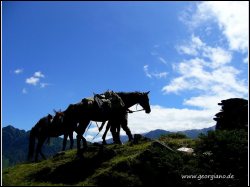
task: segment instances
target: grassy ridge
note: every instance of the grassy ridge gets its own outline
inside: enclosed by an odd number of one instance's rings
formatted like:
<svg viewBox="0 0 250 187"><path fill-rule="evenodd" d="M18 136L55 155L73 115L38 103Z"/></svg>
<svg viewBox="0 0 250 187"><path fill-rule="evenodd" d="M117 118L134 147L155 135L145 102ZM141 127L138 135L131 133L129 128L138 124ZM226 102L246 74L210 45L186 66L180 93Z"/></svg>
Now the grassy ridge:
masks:
<svg viewBox="0 0 250 187"><path fill-rule="evenodd" d="M31 163L19 164L7 169L3 170L3 180L2 178L3 185L17 186L21 185L26 186L50 185L48 186L58 185L69 186L74 185L78 186L85 185L136 185L143 185L150 179L144 176L144 172L141 174L143 157L148 157L144 154L151 149L153 141L146 139L136 142L126 143L122 145L111 145L103 146L95 145L89 146L81 156L77 155L76 149L66 151L65 154L54 158L49 158L46 160L36 163ZM148 168L148 163L144 166Z"/></svg>
<svg viewBox="0 0 250 187"><path fill-rule="evenodd" d="M185 185L183 186L208 184L209 185L229 185L235 186L246 183L247 176L247 172L243 171L244 176L237 178L224 180L220 179L215 180L205 179L200 180L196 179L185 179L181 177L184 175L190 175L197 176L201 174L205 175L217 173L218 174L228 174L222 172L230 172L235 175L236 170L240 165L244 169L246 166L245 161L238 162L242 165L236 164L238 166L229 171L220 169L221 167L215 161L216 157L204 155L203 152L195 154L191 154L177 151L175 150L183 146L196 148L198 144L201 149L208 144L204 141L211 141L211 138L204 135L202 139L191 139L184 136L186 135L162 135L158 140L154 141L144 137L138 136L135 141L119 145L109 145L103 146L99 144L94 144L85 148L83 154L77 155L76 149L66 151L65 154L36 163L19 164L7 169L3 170L2 177L2 184L5 186L59 186L68 186L117 185L127 186L136 185ZM247 145L245 140L246 133L239 132L236 136L241 138L237 140L234 138L230 138L230 145L235 145L234 149L243 143ZM247 155L247 146L238 156ZM221 137L221 132L212 132L211 135ZM237 132L224 132L230 136Z"/></svg>

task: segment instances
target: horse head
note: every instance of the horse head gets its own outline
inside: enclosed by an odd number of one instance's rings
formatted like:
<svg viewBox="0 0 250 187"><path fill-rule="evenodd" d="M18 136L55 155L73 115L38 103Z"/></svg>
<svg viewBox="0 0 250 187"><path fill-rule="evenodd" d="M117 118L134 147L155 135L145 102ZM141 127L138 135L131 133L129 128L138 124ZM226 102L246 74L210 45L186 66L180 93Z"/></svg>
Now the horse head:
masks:
<svg viewBox="0 0 250 187"><path fill-rule="evenodd" d="M61 111L61 109L58 111L57 112L54 108L55 116L60 116L64 117L64 115L65 117L64 112Z"/></svg>
<svg viewBox="0 0 250 187"><path fill-rule="evenodd" d="M150 91L148 92L146 92L140 93L139 98L139 104L142 106L146 113L150 113L151 111L150 104L149 103L149 99L148 95Z"/></svg>

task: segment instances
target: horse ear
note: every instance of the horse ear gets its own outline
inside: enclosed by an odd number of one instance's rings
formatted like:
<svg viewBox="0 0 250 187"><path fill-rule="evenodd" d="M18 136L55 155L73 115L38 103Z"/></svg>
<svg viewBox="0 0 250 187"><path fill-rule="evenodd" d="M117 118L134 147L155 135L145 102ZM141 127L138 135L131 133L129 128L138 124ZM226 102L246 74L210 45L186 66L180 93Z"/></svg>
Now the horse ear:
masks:
<svg viewBox="0 0 250 187"><path fill-rule="evenodd" d="M149 91L145 94L149 94L150 91Z"/></svg>
<svg viewBox="0 0 250 187"><path fill-rule="evenodd" d="M54 109L52 110L56 113L58 112Z"/></svg>

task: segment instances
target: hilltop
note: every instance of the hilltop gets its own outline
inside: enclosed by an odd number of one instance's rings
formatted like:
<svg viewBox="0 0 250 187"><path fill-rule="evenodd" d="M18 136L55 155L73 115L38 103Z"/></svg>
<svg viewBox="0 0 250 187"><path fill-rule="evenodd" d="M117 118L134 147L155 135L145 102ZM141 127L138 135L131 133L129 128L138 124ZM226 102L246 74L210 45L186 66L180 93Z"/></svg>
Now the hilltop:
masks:
<svg viewBox="0 0 250 187"><path fill-rule="evenodd" d="M179 185L193 185L198 184L221 185L230 185L235 186L247 183L247 132L239 130L233 131L209 131L208 135L202 135L197 139L191 139L182 134L170 134L160 136L156 141L139 135L135 135L135 140L121 145L112 144L103 146L103 145L96 143L89 145L81 155L77 155L76 149L66 151L46 160L36 163L28 163L18 164L12 167L3 170L2 177L3 185L42 186L40 185L56 186L61 185L65 186L102 185ZM177 151L177 149L184 146L194 148L195 152L193 154ZM225 175L231 177L226 179L216 178L216 175ZM214 148L208 147L208 142L214 143ZM213 180L203 177L206 175L213 176Z"/></svg>

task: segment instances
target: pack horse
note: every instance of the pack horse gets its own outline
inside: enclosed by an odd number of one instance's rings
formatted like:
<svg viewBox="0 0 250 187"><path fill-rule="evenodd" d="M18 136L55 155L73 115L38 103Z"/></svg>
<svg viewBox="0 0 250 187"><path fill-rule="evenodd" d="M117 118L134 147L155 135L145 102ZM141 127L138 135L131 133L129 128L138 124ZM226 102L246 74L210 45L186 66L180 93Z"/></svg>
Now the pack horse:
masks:
<svg viewBox="0 0 250 187"><path fill-rule="evenodd" d="M43 159L47 159L44 155L41 150L41 148L46 139L50 137L58 137L58 136L71 134L74 130L77 134L77 150L79 154L81 152L80 145L81 139L86 145L86 140L83 135L90 121L104 122L108 120L112 130L117 128L112 128L112 125L116 127L123 123L124 123L124 116L126 116L128 112L129 108L138 103L145 111L148 115L151 111L148 94L150 92L110 92L108 91L103 94L97 94L92 98L88 99L84 98L81 102L74 104L70 104L66 110L62 112L61 111L57 112L53 120L57 120L61 121L60 125L50 125L49 120L51 120L51 114L45 117L40 119L37 123L32 129L30 133L28 160L31 160L34 154L35 142L35 136L38 140L38 144L37 142L35 161L39 160L38 159L38 154L39 152ZM112 132L113 138L119 141L120 139L119 135L117 135L117 132ZM114 103L111 98L113 97ZM108 95L109 99L106 99ZM79 124L77 127L77 122Z"/></svg>

